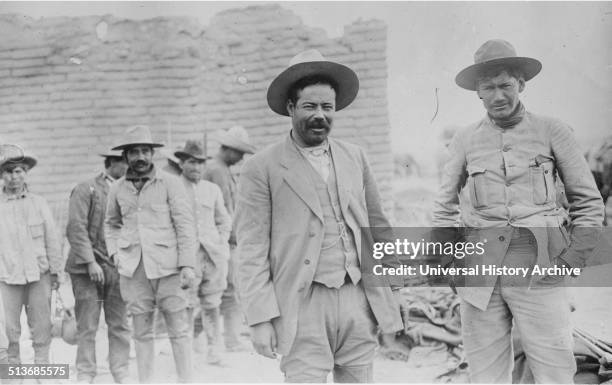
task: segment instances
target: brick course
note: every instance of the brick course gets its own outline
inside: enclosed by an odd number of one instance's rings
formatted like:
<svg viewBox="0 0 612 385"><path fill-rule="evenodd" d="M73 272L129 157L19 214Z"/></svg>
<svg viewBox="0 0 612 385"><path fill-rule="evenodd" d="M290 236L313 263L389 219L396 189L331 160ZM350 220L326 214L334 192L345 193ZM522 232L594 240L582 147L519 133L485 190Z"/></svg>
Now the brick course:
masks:
<svg viewBox="0 0 612 385"><path fill-rule="evenodd" d="M267 5L228 10L217 14L206 27L191 19L166 17L137 21L105 16L46 18L36 20L18 15L0 15L0 28L4 33L0 46L0 137L3 141L19 143L39 157L40 162L30 175L31 190L46 195L63 225L66 202L72 186L102 169L102 159L96 154L112 144L126 127L136 124L148 124L156 140L166 142L170 130L173 148L190 138L208 133L208 151L213 154L216 150L213 132L239 123L247 129L255 145L261 148L281 138L288 130L289 119L274 114L267 106L265 95L271 79L286 66L290 58L304 49L317 48L330 59L342 62L355 70L361 81L361 88L355 103L337 115L333 135L362 146L368 151L388 212L392 209L391 179L393 174L387 105L386 25L379 20L359 21L345 27L344 37L329 39L322 30L305 26L299 17L278 5Z"/></svg>

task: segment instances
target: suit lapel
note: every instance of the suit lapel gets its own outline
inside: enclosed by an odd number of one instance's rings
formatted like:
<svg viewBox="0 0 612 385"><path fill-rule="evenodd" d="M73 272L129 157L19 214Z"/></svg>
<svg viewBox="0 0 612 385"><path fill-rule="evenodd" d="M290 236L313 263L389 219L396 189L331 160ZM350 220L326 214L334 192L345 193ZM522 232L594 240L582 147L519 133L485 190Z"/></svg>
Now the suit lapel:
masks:
<svg viewBox="0 0 612 385"><path fill-rule="evenodd" d="M286 168L283 178L291 188L321 221L323 221L322 209L315 189L308 176L309 171L307 167L306 161L299 152L289 135L283 148L284 152L280 161L281 165Z"/></svg>

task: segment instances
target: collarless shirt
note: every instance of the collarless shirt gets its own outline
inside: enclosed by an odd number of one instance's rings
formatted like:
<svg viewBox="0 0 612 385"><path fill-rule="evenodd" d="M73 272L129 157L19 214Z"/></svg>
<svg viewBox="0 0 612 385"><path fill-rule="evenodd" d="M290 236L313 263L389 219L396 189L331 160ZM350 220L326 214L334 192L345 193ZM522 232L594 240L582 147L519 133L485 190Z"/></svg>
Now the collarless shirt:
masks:
<svg viewBox="0 0 612 385"><path fill-rule="evenodd" d="M293 133L291 133L291 137L294 144L298 150L308 161L322 178L326 183L329 177L331 164L331 160L329 148L329 141L326 139L324 143L318 146L306 147L300 147L293 137Z"/></svg>

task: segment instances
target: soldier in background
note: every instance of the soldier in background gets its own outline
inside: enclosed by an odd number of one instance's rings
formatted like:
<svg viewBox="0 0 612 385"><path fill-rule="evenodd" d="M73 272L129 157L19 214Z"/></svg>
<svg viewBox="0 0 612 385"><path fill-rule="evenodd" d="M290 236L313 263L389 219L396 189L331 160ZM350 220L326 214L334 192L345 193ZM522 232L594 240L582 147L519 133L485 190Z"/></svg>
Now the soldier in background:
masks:
<svg viewBox="0 0 612 385"><path fill-rule="evenodd" d="M70 249L65 269L70 274L75 301L75 311L78 333L78 344L76 360L77 381L81 383L92 383L97 373L95 342L102 305L108 329L109 351L108 357L110 370L115 382L124 383L127 379L129 372L128 364L130 343L128 322L125 303L121 297L119 285L119 274L112 258L108 255L104 235L104 222L108 192L111 185L125 174L127 165L119 151L100 154L104 159L104 171L92 178L77 185L73 190L70 197L68 221L66 233L70 245Z"/></svg>
<svg viewBox="0 0 612 385"><path fill-rule="evenodd" d="M113 184L109 193L105 224L105 230L108 252L118 265L121 294L133 319L133 328L139 379L140 383L149 383L153 376L155 350L153 312L157 305L164 316L172 349L179 382L190 382L192 372L192 352L189 313L189 295L187 290L195 281L195 225L188 203L184 186L177 177L158 171L152 162L154 149L163 145L153 142L147 126L136 126L128 129L122 143L112 150L122 150L128 165L126 175Z"/></svg>
<svg viewBox="0 0 612 385"><path fill-rule="evenodd" d="M232 218L236 205L236 180L229 167L241 161L245 154L251 154L255 153L255 148L250 142L248 134L242 126L233 126L229 130L220 132L218 136L220 147L215 157L207 163L204 175L204 179L214 183L220 187L227 210ZM235 276L235 260L236 238L232 230L229 240L231 254L230 259L227 288L223 295L221 309L224 321L224 340L226 349L231 352L236 351L243 351L248 349L239 341L238 332L243 322L243 318L239 303L237 290L234 282Z"/></svg>
<svg viewBox="0 0 612 385"><path fill-rule="evenodd" d="M188 140L183 148L175 152L175 156L180 160L179 164L182 170L181 179L185 186L196 224L197 236L196 277L199 284L195 291L200 300L197 305L201 306L202 324L208 342L207 363L212 364L221 364L220 308L222 295L227 286L228 266L230 254L228 241L231 229L231 219L224 205L223 197L220 189L216 184L202 179L204 165L207 159L203 147L196 141Z"/></svg>
<svg viewBox="0 0 612 385"><path fill-rule="evenodd" d="M59 234L47 202L43 197L30 192L26 183L28 172L38 163L34 157L26 155L14 155L0 162L0 173L4 182L4 186L0 195L0 291L4 305L6 325L6 332L8 339L8 362L12 364L21 364L20 356L21 316L22 309L25 305L34 353L34 363L39 364L49 363L49 349L51 341L51 291L59 287L58 275L63 265Z"/></svg>

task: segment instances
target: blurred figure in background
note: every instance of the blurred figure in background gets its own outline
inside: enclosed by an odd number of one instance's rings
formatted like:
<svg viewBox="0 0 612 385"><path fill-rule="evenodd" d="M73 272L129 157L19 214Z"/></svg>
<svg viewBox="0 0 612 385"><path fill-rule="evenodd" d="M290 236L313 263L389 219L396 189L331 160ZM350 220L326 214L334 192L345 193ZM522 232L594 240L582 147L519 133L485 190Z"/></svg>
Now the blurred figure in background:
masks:
<svg viewBox="0 0 612 385"><path fill-rule="evenodd" d="M220 147L214 158L208 162L204 174L204 179L214 183L220 187L228 213L232 218L236 204L236 179L229 168L241 161L245 154L251 154L255 153L255 148L250 142L247 131L242 126L233 126L229 130L219 132L218 137ZM224 341L227 352L249 350L239 341L239 331L243 322L243 316L238 299L238 295L235 283L235 260L236 238L233 230L229 237L230 251L230 258L227 288L223 295L221 309L224 321Z"/></svg>
<svg viewBox="0 0 612 385"><path fill-rule="evenodd" d="M128 364L130 343L129 328L125 303L121 297L119 285L119 275L114 261L108 253L104 236L104 223L108 191L113 183L124 175L127 169L127 164L119 151L109 152L100 155L104 158L104 171L92 178L77 185L73 190L70 197L68 221L66 233L70 247L65 270L70 274L75 301L75 311L78 333L78 344L76 360L77 378L78 383L92 383L97 373L95 341L102 306L108 330L109 350L109 368L116 383L124 383L127 379L129 372Z"/></svg>
<svg viewBox="0 0 612 385"><path fill-rule="evenodd" d="M0 290L3 300L8 341L8 362L12 364L21 364L19 342L21 334L21 323L20 318L23 306L25 306L34 352L34 363L39 364L49 363L49 348L51 341L51 291L59 287L58 275L63 265L59 233L46 200L42 197L30 192L26 183L28 172L38 163L34 157L24 154L5 158L0 164L0 171L4 184L0 198Z"/></svg>

